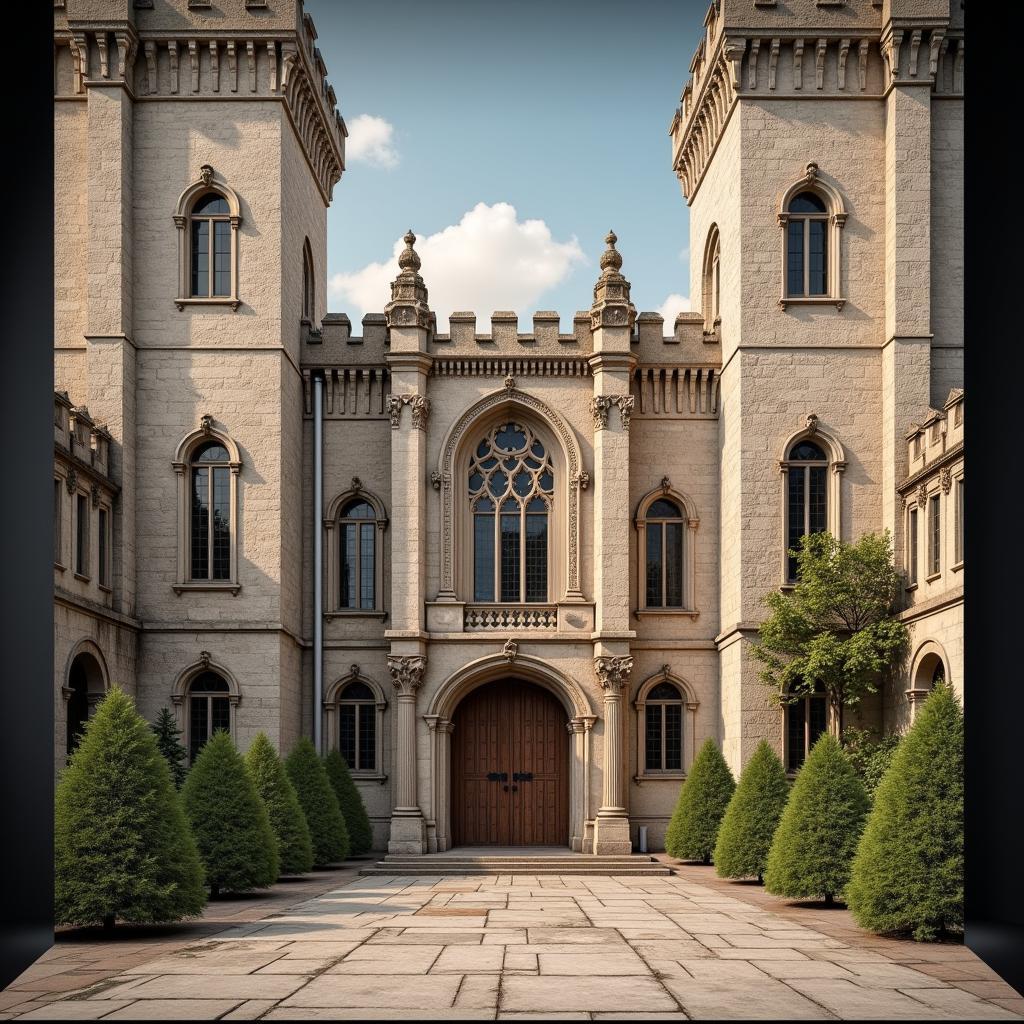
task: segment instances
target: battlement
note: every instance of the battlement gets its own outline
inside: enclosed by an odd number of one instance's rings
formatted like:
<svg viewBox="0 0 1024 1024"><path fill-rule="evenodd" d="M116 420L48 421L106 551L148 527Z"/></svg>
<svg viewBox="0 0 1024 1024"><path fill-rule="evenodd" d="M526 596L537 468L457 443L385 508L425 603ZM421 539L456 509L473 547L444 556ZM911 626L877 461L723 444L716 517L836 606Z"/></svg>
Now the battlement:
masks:
<svg viewBox="0 0 1024 1024"><path fill-rule="evenodd" d="M961 448L964 434L964 389L955 388L950 391L942 409L931 409L922 422L912 424L905 436L908 448L908 476L901 489L911 485L940 458Z"/></svg>
<svg viewBox="0 0 1024 1024"><path fill-rule="evenodd" d="M54 391L54 440L57 451L69 457L73 465L90 472L107 483L113 485L110 460L110 449L111 435L105 426L96 424L85 406L75 406L65 391Z"/></svg>
<svg viewBox="0 0 1024 1024"><path fill-rule="evenodd" d="M315 45L317 34L311 16L303 11L302 0L283 0L272 4L262 0L126 0L54 0L54 22L56 99L82 99L89 84L122 83L134 98L257 98L283 101L325 203L344 170L345 128L320 50Z"/></svg>

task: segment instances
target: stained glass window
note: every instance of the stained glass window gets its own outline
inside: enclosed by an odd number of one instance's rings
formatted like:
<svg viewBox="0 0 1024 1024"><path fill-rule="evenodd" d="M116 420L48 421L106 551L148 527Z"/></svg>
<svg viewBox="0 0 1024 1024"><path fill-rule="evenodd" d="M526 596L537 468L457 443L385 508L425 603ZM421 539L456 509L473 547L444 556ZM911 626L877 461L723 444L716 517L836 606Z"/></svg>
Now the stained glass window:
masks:
<svg viewBox="0 0 1024 1024"><path fill-rule="evenodd" d="M476 448L468 470L468 495L473 518L473 595L475 601L519 603L548 601L549 527L554 488L554 468L543 442L528 426L510 421L495 426Z"/></svg>

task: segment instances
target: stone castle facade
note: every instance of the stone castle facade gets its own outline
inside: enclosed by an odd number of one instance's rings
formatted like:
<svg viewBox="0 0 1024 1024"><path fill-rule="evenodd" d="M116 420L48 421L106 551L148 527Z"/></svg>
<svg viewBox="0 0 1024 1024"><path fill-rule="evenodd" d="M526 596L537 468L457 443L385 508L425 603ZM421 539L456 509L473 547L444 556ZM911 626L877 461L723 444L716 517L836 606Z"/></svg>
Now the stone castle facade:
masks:
<svg viewBox="0 0 1024 1024"><path fill-rule="evenodd" d="M56 0L55 761L59 768L91 704L113 683L129 690L148 719L172 707L193 753L215 728L229 728L243 750L261 729L285 752L304 734L344 751L365 798L379 847L410 854L476 843L555 843L594 853L627 853L644 825L656 849L696 748L713 737L737 773L763 737L796 769L829 716L816 696L782 710L771 701L750 652L766 593L793 582L786 550L802 533L826 528L847 540L888 528L907 581L903 615L913 636L907 663L857 715L864 727L901 730L936 679L948 678L962 697L963 9L949 0L713 2L670 133L672 165L690 209L691 295L701 308L668 324L631 304L627 246L609 233L591 308L563 324L556 313L538 311L525 331L514 312L496 312L481 331L472 312L437 323L412 232L397 265L391 301L354 334L348 316L326 312L326 209L344 169L345 128L301 0Z"/></svg>

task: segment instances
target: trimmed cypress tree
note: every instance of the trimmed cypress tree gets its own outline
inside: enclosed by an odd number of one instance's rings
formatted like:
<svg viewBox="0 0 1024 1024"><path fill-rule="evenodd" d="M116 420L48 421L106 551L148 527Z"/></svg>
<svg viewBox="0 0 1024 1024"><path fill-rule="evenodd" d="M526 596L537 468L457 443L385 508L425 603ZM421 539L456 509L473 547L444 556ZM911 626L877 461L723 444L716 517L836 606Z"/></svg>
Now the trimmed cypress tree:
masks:
<svg viewBox="0 0 1024 1024"><path fill-rule="evenodd" d="M168 765L147 722L137 712L132 699L116 687L110 690L87 723L83 738L59 778L55 801L55 915L57 923L87 925L100 923L112 930L117 919L135 923L171 922L200 915L206 901L201 861Z"/></svg>
<svg viewBox="0 0 1024 1024"><path fill-rule="evenodd" d="M719 831L714 854L715 873L725 878L763 877L771 842L787 801L790 788L782 763L766 740L762 739L744 770L727 808Z"/></svg>
<svg viewBox="0 0 1024 1024"><path fill-rule="evenodd" d="M797 776L771 845L764 877L766 889L773 894L793 898L823 898L827 905L832 905L837 897L842 897L849 878L850 868L868 809L868 800L863 785L835 737L827 733L818 739Z"/></svg>
<svg viewBox="0 0 1024 1024"><path fill-rule="evenodd" d="M182 794L205 868L207 882L214 897L222 892L242 892L271 886L278 877L279 869L278 845L266 809L247 771L243 760L228 733L218 730L200 751L187 777Z"/></svg>
<svg viewBox="0 0 1024 1024"><path fill-rule="evenodd" d="M324 766L311 741L303 736L285 761L285 767L295 788L309 827L313 843L314 865L321 867L344 860L349 856L350 842L344 817Z"/></svg>
<svg viewBox="0 0 1024 1024"><path fill-rule="evenodd" d="M324 765L344 817L350 841L350 856L357 856L365 853L372 849L373 839L372 830L367 812L362 797L351 776L348 765L339 750L335 749L331 751L324 760Z"/></svg>
<svg viewBox="0 0 1024 1024"><path fill-rule="evenodd" d="M278 842L281 875L302 875L313 868L313 850L310 832L297 795L281 760L268 737L261 731L255 738L245 756L246 769L266 807L272 828Z"/></svg>
<svg viewBox="0 0 1024 1024"><path fill-rule="evenodd" d="M169 709L165 707L160 710L156 723L151 726L156 736L158 748L168 762L176 788L180 791L187 774L187 751L179 739L182 733Z"/></svg>
<svg viewBox="0 0 1024 1024"><path fill-rule="evenodd" d="M855 856L848 891L848 904L858 925L877 932L910 931L916 940L929 940L948 931L962 931L964 922L963 889L964 855L963 807L963 712L949 685L937 685L920 710L911 729L896 751L891 765L877 788L874 806Z"/></svg>
<svg viewBox="0 0 1024 1024"><path fill-rule="evenodd" d="M715 741L709 738L698 753L681 789L677 804L666 833L666 852L679 860L696 860L708 865L715 847L719 827L735 788L735 781Z"/></svg>

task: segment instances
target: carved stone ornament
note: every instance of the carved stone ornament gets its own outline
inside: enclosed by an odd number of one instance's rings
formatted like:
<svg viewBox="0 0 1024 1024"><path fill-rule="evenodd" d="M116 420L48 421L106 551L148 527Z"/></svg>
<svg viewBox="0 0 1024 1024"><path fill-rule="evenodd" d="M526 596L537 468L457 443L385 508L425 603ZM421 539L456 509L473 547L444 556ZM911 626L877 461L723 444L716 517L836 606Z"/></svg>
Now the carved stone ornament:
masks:
<svg viewBox="0 0 1024 1024"><path fill-rule="evenodd" d="M940 482L943 493L948 495L950 493L952 482L951 468L945 467L941 470L940 477Z"/></svg>
<svg viewBox="0 0 1024 1024"><path fill-rule="evenodd" d="M585 490L589 487L590 479L589 473L585 471L580 471L573 478L581 490Z"/></svg>
<svg viewBox="0 0 1024 1024"><path fill-rule="evenodd" d="M205 414L201 416L200 424L200 428L204 434L208 435L212 432L213 422L213 417L209 414Z"/></svg>
<svg viewBox="0 0 1024 1024"><path fill-rule="evenodd" d="M77 471L72 467L68 472L65 482L66 489L69 495L74 494L77 487Z"/></svg>
<svg viewBox="0 0 1024 1024"><path fill-rule="evenodd" d="M442 481L441 473L435 470L430 475L431 486L436 490L440 490Z"/></svg>
<svg viewBox="0 0 1024 1024"><path fill-rule="evenodd" d="M816 162L811 162L806 165L805 172L805 183L812 184L816 179L818 175L818 166Z"/></svg>
<svg viewBox="0 0 1024 1024"><path fill-rule="evenodd" d="M612 402L612 398L605 396L593 396L590 402L590 410L594 419L594 423L595 429L606 429L608 424L608 415Z"/></svg>
<svg viewBox="0 0 1024 1024"><path fill-rule="evenodd" d="M100 501L100 490L96 484L92 484L90 490L91 503L93 508L98 508Z"/></svg>
<svg viewBox="0 0 1024 1024"><path fill-rule="evenodd" d="M906 495L902 494L898 494L899 499L901 512L905 512L907 505L907 500Z"/></svg>
<svg viewBox="0 0 1024 1024"><path fill-rule="evenodd" d="M200 169L200 178L205 186L209 186L213 179L214 172L212 166L208 164L203 164Z"/></svg>
<svg viewBox="0 0 1024 1024"><path fill-rule="evenodd" d="M416 394L393 395L393 394L388 397L387 405L392 429L398 429L400 425L402 407L408 404L411 408L411 420L413 428L426 431L429 418L430 406L429 399L422 395Z"/></svg>
<svg viewBox="0 0 1024 1024"><path fill-rule="evenodd" d="M200 652L199 663L204 671L209 669L211 662L211 653L205 650Z"/></svg>
<svg viewBox="0 0 1024 1024"><path fill-rule="evenodd" d="M518 645L516 641L510 638L506 640L501 652L509 663L513 663L517 657L518 651Z"/></svg>
<svg viewBox="0 0 1024 1024"><path fill-rule="evenodd" d="M388 655L387 663L394 687L402 696L412 696L422 684L427 659L422 655L404 656Z"/></svg>
<svg viewBox="0 0 1024 1024"><path fill-rule="evenodd" d="M917 498L919 506L923 508L927 504L928 494L926 486L922 483L917 492Z"/></svg>
<svg viewBox="0 0 1024 1024"><path fill-rule="evenodd" d="M660 485L663 493L667 494L671 488L671 482L669 476L663 476L660 482Z"/></svg>
<svg viewBox="0 0 1024 1024"><path fill-rule="evenodd" d="M513 376L510 374L504 378L504 386L507 390L511 390L515 388L516 382Z"/></svg>
<svg viewBox="0 0 1024 1024"><path fill-rule="evenodd" d="M350 667L350 675L352 680L358 680L360 672L360 667L357 663L353 663Z"/></svg>
<svg viewBox="0 0 1024 1024"><path fill-rule="evenodd" d="M362 490L363 486L359 477L353 476L351 479L351 487L352 491L358 494Z"/></svg>
<svg viewBox="0 0 1024 1024"><path fill-rule="evenodd" d="M599 656L594 659L595 672L603 689L610 692L619 693L628 685L628 679L633 666L633 656Z"/></svg>
<svg viewBox="0 0 1024 1024"><path fill-rule="evenodd" d="M631 415L635 402L634 396L620 396L615 403L619 406L622 429L628 433Z"/></svg>
<svg viewBox="0 0 1024 1024"><path fill-rule="evenodd" d="M818 426L818 416L813 411L807 415L805 422L805 426L809 434L813 435L817 432Z"/></svg>

